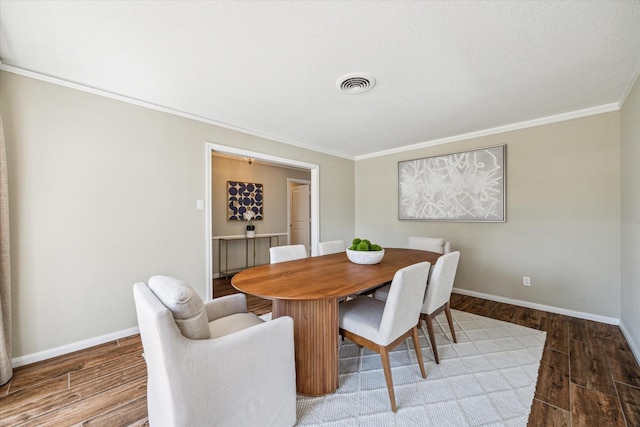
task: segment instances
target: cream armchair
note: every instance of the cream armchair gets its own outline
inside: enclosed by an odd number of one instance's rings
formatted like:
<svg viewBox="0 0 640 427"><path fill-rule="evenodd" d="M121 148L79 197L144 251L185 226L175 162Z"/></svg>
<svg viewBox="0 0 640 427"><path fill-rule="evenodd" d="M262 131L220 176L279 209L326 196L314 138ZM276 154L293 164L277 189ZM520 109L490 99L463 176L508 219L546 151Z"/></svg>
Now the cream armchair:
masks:
<svg viewBox="0 0 640 427"><path fill-rule="evenodd" d="M245 294L238 294L203 302L194 290L184 282L165 276L154 276L149 281L149 287L144 283L135 283L133 290L139 326L148 373L147 396L150 426L293 426L296 421L296 400L293 332L293 320L288 316L265 322L247 311Z"/></svg>

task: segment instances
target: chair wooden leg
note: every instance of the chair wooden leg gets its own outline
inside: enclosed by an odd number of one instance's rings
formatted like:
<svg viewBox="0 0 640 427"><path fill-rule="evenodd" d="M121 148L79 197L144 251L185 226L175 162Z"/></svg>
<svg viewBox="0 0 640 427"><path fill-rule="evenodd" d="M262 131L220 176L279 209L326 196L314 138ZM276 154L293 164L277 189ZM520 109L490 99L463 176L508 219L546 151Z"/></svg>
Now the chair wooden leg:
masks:
<svg viewBox="0 0 640 427"><path fill-rule="evenodd" d="M423 378L427 377L425 369L418 336L417 326L413 328L412 333L412 338L415 350L421 373Z"/></svg>
<svg viewBox="0 0 640 427"><path fill-rule="evenodd" d="M393 386L393 383L389 356L387 348L383 346L380 346L380 351L379 351L381 358L386 381L387 387L392 409L393 412L397 412L397 408Z"/></svg>
<svg viewBox="0 0 640 427"><path fill-rule="evenodd" d="M426 315L425 319L429 336L429 337L433 352L436 363L439 364L439 360L436 343L435 340L435 336L433 326L433 321L431 315Z"/></svg>
<svg viewBox="0 0 640 427"><path fill-rule="evenodd" d="M457 340L453 323L449 302L448 301L445 305L445 312L450 329L454 343L457 343Z"/></svg>

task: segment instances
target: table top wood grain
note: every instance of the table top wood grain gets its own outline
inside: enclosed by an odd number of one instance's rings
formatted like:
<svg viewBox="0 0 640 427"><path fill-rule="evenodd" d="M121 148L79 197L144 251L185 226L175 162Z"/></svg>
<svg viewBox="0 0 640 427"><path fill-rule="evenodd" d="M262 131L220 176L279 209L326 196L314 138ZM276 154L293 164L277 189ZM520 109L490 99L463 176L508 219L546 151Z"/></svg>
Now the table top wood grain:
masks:
<svg viewBox="0 0 640 427"><path fill-rule="evenodd" d="M441 254L420 250L393 248L385 248L384 258L379 264L369 265L355 264L349 261L345 252L302 259L250 268L234 275L231 282L234 287L242 292L273 300L315 300L340 298L359 293L366 292L392 280L396 271L406 266L424 261L434 264Z"/></svg>

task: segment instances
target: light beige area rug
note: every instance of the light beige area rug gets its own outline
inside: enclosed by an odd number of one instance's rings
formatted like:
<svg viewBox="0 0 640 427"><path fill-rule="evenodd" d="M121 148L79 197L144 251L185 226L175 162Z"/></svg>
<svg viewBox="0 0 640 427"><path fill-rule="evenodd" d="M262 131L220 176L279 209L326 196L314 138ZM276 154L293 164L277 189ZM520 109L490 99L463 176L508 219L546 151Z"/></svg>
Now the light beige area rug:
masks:
<svg viewBox="0 0 640 427"><path fill-rule="evenodd" d="M434 325L440 360L440 365L435 363L424 324L419 338L427 370L427 380L421 377L414 350L409 339L390 354L398 412L394 414L391 410L383 371L379 355L347 341L340 345L340 378L338 390L333 394L321 397L297 396L297 426L379 426L383 427L420 426L452 427L471 426L526 426L534 395L539 367L546 336L544 332L464 312L452 310L458 341L457 345L450 341L450 333L444 315L438 316Z"/></svg>

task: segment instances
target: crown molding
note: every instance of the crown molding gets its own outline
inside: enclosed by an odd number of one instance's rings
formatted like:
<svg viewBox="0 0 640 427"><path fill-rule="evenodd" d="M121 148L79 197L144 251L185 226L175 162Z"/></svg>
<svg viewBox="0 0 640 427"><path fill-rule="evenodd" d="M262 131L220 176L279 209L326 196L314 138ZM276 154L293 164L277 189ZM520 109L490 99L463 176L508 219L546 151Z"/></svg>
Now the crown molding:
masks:
<svg viewBox="0 0 640 427"><path fill-rule="evenodd" d="M351 156L329 150L325 150L295 141L285 139L247 129L167 107L142 100L106 91L89 86L36 72L5 64L0 59L0 70L54 84L124 102L215 126L296 147L332 156L354 161L364 160L450 143L487 136L585 117L619 110L635 82L634 79L625 92L620 102L612 103L522 122L487 129L419 143L358 156Z"/></svg>
<svg viewBox="0 0 640 427"><path fill-rule="evenodd" d="M640 62L636 68L636 70L632 76L632 78L627 86L624 91L619 102L619 105L622 106L625 102L628 96L632 90L635 84L639 81L640 77Z"/></svg>
<svg viewBox="0 0 640 427"><path fill-rule="evenodd" d="M356 161L379 157L399 153L465 140L487 136L544 125L559 122L620 110L620 103L612 103L603 105L541 118L497 127L444 138L427 141L394 149L382 151L365 155L355 157Z"/></svg>
<svg viewBox="0 0 640 427"><path fill-rule="evenodd" d="M254 131L201 116L174 109L161 105L107 91L93 87L36 72L5 64L0 61L0 70L69 88L92 94L109 98L150 109L178 116L188 119L239 132L257 137L308 150L337 157L354 160L354 156L349 156L329 150L325 150L298 142Z"/></svg>

